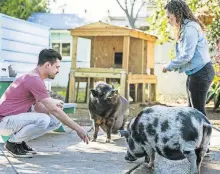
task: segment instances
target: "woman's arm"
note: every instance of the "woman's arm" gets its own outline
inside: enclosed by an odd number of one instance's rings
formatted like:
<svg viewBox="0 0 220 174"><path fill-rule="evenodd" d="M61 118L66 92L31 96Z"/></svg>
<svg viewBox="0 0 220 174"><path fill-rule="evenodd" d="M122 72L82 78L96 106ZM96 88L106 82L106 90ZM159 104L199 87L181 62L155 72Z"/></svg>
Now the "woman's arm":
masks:
<svg viewBox="0 0 220 174"><path fill-rule="evenodd" d="M186 64L193 58L196 48L198 42L199 34L197 30L194 26L186 26L186 27L181 40L180 43L181 45L180 52L179 56L172 60L170 62L165 68L167 71L173 71L173 70L181 68L182 66Z"/></svg>

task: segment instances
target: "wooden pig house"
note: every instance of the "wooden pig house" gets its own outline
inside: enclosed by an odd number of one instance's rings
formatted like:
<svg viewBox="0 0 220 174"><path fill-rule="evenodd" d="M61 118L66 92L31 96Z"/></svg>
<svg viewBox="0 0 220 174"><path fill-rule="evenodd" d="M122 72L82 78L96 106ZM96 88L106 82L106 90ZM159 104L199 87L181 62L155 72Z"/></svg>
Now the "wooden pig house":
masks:
<svg viewBox="0 0 220 174"><path fill-rule="evenodd" d="M94 82L98 80L106 81L108 83L115 81L119 81L119 91L121 95L127 98L132 98L134 103L155 100L156 96L156 89L155 91L157 80L154 71L154 50L156 37L139 30L107 24L102 22L97 22L73 29L71 29L71 35L73 36L72 53L72 61L70 74L68 102L78 102L77 100L79 84L81 82L86 82L85 98L84 102L87 103L89 96L89 90L94 87ZM77 43L79 37L86 38L91 40L91 49L90 68L76 68L77 56Z"/></svg>

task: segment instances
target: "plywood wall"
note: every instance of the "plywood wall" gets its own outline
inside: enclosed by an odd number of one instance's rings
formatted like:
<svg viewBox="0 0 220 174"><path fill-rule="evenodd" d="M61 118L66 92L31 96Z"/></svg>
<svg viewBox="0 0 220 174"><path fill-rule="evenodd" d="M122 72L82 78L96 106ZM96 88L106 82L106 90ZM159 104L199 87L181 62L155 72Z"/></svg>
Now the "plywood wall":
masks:
<svg viewBox="0 0 220 174"><path fill-rule="evenodd" d="M148 54L147 53L148 49L147 42L149 42L145 40L144 43L144 62L143 69L144 73L147 73L147 60L148 56L147 58Z"/></svg>
<svg viewBox="0 0 220 174"><path fill-rule="evenodd" d="M141 39L131 38L130 43L130 48L129 65L129 72L134 73L141 73L142 71L142 41Z"/></svg>
<svg viewBox="0 0 220 174"><path fill-rule="evenodd" d="M114 61L114 52L123 52L123 37L117 36L119 37L109 37L111 36L105 37L97 36L93 38L92 44L92 48L91 59L94 59L94 66L92 67L101 68L109 68L113 67Z"/></svg>
<svg viewBox="0 0 220 174"><path fill-rule="evenodd" d="M155 43L148 41L147 44L147 68L154 68L155 60Z"/></svg>

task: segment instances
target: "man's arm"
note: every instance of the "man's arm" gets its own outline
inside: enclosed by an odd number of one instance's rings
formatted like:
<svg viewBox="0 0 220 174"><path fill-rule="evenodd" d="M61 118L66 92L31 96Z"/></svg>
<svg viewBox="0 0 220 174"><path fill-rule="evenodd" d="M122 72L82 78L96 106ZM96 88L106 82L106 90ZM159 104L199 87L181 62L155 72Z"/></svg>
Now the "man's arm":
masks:
<svg viewBox="0 0 220 174"><path fill-rule="evenodd" d="M42 103L38 102L37 102L34 107L34 111L40 113L44 113L49 115L49 111Z"/></svg>
<svg viewBox="0 0 220 174"><path fill-rule="evenodd" d="M45 113L49 115L49 111L42 103L38 102L37 102L34 107L34 111L37 112L41 113ZM55 101L56 106L62 109L63 109L64 102L60 100L56 99L52 99L53 101L54 103Z"/></svg>
<svg viewBox="0 0 220 174"><path fill-rule="evenodd" d="M54 102L52 98L45 98L40 101L49 112L49 113L53 115L64 124L70 128L76 131L78 135L82 140L88 144L89 140L89 139L85 130L79 125L70 118L63 110L58 107L57 106L55 102Z"/></svg>

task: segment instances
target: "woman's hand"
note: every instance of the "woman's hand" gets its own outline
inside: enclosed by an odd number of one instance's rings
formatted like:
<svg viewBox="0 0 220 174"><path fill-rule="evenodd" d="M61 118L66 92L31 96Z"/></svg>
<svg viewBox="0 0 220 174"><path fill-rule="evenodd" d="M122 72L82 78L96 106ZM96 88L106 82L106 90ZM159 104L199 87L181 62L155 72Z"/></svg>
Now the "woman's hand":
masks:
<svg viewBox="0 0 220 174"><path fill-rule="evenodd" d="M164 67L163 66L162 72L165 73L167 72L166 68Z"/></svg>

